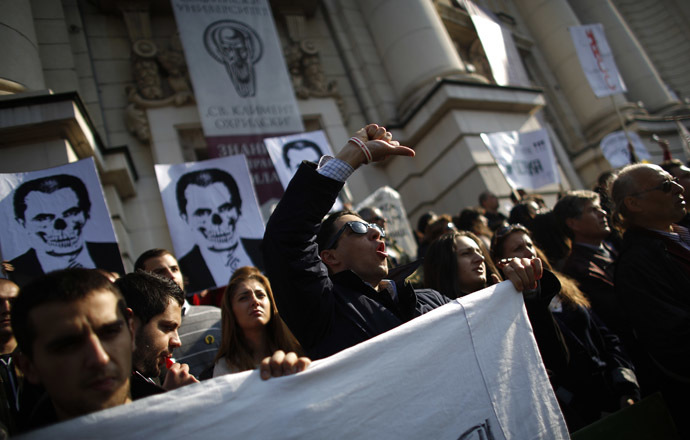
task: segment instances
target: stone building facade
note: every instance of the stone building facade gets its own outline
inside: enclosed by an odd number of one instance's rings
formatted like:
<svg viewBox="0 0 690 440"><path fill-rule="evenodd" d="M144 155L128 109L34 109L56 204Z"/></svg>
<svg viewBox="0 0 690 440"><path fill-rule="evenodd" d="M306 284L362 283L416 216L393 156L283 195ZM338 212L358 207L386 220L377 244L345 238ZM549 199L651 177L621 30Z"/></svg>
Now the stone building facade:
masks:
<svg viewBox="0 0 690 440"><path fill-rule="evenodd" d="M400 192L412 223L425 211L456 213L465 206L477 204L477 194L488 187L506 201L511 190L480 138L482 132L546 128L554 145L563 184L544 187L539 191L552 204L560 189L591 187L600 173L610 167L597 146L605 135L620 128L621 120L641 137L657 163L662 152L651 138L654 133L669 140L672 155L685 160L675 120L690 127L690 4L681 0L485 0L476 2L492 11L512 33L532 86L508 87L495 85L472 22L459 0L270 0L271 7L306 130L323 129L336 151L354 131L371 121L383 124L417 153L416 159L397 158L360 170L348 185L354 203L386 184ZM205 143L170 0L0 0L0 172L28 171L60 165L86 157L94 156L127 270L142 251L154 247L172 248L153 165L205 159ZM602 22L629 92L600 100L594 96L579 64L567 27Z"/></svg>

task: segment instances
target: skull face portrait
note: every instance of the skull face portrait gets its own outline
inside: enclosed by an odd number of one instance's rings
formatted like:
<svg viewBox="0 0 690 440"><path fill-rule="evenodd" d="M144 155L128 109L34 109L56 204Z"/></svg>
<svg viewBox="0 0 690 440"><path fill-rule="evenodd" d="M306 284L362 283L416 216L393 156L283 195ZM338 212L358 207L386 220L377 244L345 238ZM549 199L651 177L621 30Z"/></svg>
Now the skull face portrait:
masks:
<svg viewBox="0 0 690 440"><path fill-rule="evenodd" d="M52 256L64 256L78 253L82 248L84 244L82 233L87 220L90 204L85 186L81 180L73 176L65 175L57 175L26 182L17 189L14 198L16 220L28 233L32 247L37 250Z"/></svg>
<svg viewBox="0 0 690 440"><path fill-rule="evenodd" d="M206 48L215 59L224 65L238 95L242 97L254 96L256 92L255 75L254 65L261 56L261 43L258 36L252 29L241 23L230 20L225 20L214 23L207 28L204 37Z"/></svg>
<svg viewBox="0 0 690 440"><path fill-rule="evenodd" d="M241 214L241 200L236 182L228 173L217 169L210 169L184 174L177 183L177 199L181 217L189 226L196 236L196 240L199 245L214 251L230 250L237 245L239 238L237 231L237 223Z"/></svg>

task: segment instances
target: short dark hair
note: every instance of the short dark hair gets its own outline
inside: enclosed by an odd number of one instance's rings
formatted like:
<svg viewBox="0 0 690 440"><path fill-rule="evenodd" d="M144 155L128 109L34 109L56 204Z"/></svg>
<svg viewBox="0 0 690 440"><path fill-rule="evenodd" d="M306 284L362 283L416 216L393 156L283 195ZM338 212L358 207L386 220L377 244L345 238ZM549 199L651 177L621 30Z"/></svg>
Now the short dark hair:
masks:
<svg viewBox="0 0 690 440"><path fill-rule="evenodd" d="M126 305L123 296L114 284L97 269L71 268L52 272L41 276L35 279L21 289L12 306L11 315L11 322L14 334L21 352L31 359L33 346L36 335L32 324L29 315L32 310L42 305L53 302L60 302L69 303L78 301L95 291L103 290L112 292L118 299L118 308L123 316L127 316L125 312Z"/></svg>
<svg viewBox="0 0 690 440"><path fill-rule="evenodd" d="M482 206L483 206L483 202L487 200L492 196L496 197L494 193L488 190L481 192L478 198L479 205Z"/></svg>
<svg viewBox="0 0 690 440"><path fill-rule="evenodd" d="M128 274L118 279L115 283L124 296L128 305L132 310L134 315L144 324L148 323L152 318L164 312L168 306L171 299L182 306L184 302L184 292L173 280L143 271L139 270L138 271Z"/></svg>
<svg viewBox="0 0 690 440"><path fill-rule="evenodd" d="M320 159L322 155L323 157L323 152L317 144L311 141L302 139L287 143L283 146L283 150L282 154L285 164L290 167L288 152L291 150L296 150L313 149L318 155Z"/></svg>
<svg viewBox="0 0 690 440"><path fill-rule="evenodd" d="M176 187L176 197L180 215L186 215L187 199L185 195L185 191L188 186L192 184L203 187L207 187L215 183L219 182L224 184L230 193L232 203L237 206L238 212L241 211L242 201L238 186L234 178L228 173L222 170L214 168L188 172L179 178Z"/></svg>
<svg viewBox="0 0 690 440"><path fill-rule="evenodd" d="M346 215L352 215L361 218L361 217L357 212L350 210L340 210L342 211L337 211L329 215L321 224L319 231L317 232L316 241L319 252L326 250L325 247L332 238L337 232L335 225L335 222L340 218ZM333 247L333 248L337 248L337 241Z"/></svg>
<svg viewBox="0 0 690 440"><path fill-rule="evenodd" d="M553 209L553 212L558 226L565 235L572 239L574 238L572 230L567 225L566 220L572 218L580 218L584 210L585 204L590 203L599 202L600 198L596 192L585 190L578 190L576 191L570 191L557 202Z"/></svg>
<svg viewBox="0 0 690 440"><path fill-rule="evenodd" d="M85 218L89 219L89 215L91 204L87 189L82 180L76 176L65 174L60 174L40 178L25 182L18 187L14 193L13 201L15 218L25 220L24 215L27 208L25 200L29 193L33 191L43 192L49 194L61 189L66 188L72 189L75 193L78 199L80 209L84 212Z"/></svg>
<svg viewBox="0 0 690 440"><path fill-rule="evenodd" d="M166 255L171 255L174 259L174 255L169 251L165 249L159 248L154 248L148 250L144 252L139 256L135 262L134 267L135 272L138 270L145 271L145 264L148 259L160 257Z"/></svg>

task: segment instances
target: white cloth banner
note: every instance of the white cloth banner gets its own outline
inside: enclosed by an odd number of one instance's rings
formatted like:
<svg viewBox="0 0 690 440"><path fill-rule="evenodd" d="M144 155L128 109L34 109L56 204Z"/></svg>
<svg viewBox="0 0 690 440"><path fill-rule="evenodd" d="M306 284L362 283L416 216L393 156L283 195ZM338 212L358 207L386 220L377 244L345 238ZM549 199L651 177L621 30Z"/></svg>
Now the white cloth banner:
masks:
<svg viewBox="0 0 690 440"><path fill-rule="evenodd" d="M509 184L512 188L537 189L548 184L559 183L560 179L552 146L546 130L541 129L536 131L521 133L515 131L491 133L482 133L481 138L493 156Z"/></svg>
<svg viewBox="0 0 690 440"><path fill-rule="evenodd" d="M604 157L607 159L613 168L619 168L631 163L627 137L623 131L616 131L609 134L603 138L600 144ZM628 134L633 145L634 150L637 156L640 161L649 161L651 156L639 136L636 132L629 131Z"/></svg>
<svg viewBox="0 0 690 440"><path fill-rule="evenodd" d="M305 372L292 376L261 381L256 371L224 376L76 419L27 435L27 439L83 438L145 440L157 438L188 440L192 438L321 439L521 439L567 439L568 433L536 346L522 300L510 282L504 282L451 303L375 338L315 363Z"/></svg>
<svg viewBox="0 0 690 440"><path fill-rule="evenodd" d="M601 24L592 24L588 25L568 27L581 65L588 81L595 95L600 98L614 94L623 93L627 90L617 68L613 54L608 44Z"/></svg>
<svg viewBox="0 0 690 440"><path fill-rule="evenodd" d="M407 219L407 213L403 205L400 194L391 187L385 186L378 189L359 204L355 210L358 211L366 207L375 207L381 210L387 221L387 236L390 236L409 255L414 257L417 253L417 245L411 228Z"/></svg>
<svg viewBox="0 0 690 440"><path fill-rule="evenodd" d="M494 79L498 85L506 86L510 85L527 87L531 85L514 42L511 31L502 25L491 12L487 11L476 5L470 0L465 0L464 4L472 20L492 71Z"/></svg>
<svg viewBox="0 0 690 440"><path fill-rule="evenodd" d="M264 0L171 0L192 81L205 136L228 136L300 132L304 130L300 114L268 2Z"/></svg>

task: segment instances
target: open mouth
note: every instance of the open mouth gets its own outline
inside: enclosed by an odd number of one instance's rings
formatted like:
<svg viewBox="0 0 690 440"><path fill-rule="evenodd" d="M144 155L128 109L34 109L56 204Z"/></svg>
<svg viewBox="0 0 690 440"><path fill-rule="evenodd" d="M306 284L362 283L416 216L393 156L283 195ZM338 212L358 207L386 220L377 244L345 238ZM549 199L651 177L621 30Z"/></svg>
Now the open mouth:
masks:
<svg viewBox="0 0 690 440"><path fill-rule="evenodd" d="M231 240L234 236L234 231L230 232L220 233L222 232L213 232L206 230L201 231L204 237L209 241L217 243L225 243Z"/></svg>
<svg viewBox="0 0 690 440"><path fill-rule="evenodd" d="M385 248L385 243L380 241L376 249L376 251L377 255L382 256L380 257L386 258L388 255Z"/></svg>

